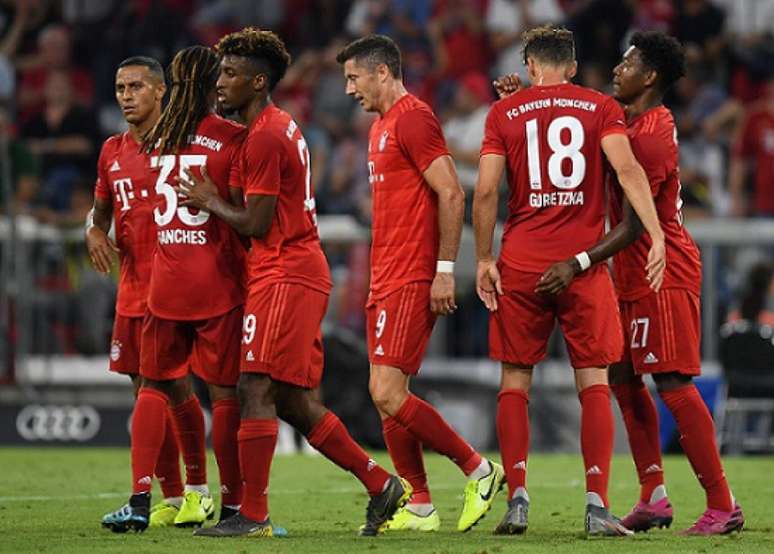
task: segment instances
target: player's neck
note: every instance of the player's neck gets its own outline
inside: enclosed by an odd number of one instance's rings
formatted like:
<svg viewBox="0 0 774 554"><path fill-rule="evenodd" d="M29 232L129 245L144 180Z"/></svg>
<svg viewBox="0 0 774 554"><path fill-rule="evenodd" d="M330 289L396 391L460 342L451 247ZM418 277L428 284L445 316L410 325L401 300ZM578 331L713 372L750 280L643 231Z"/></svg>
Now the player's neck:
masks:
<svg viewBox="0 0 774 554"><path fill-rule="evenodd" d="M628 120L633 119L653 108L660 106L663 102L662 96L658 94L651 94L645 92L625 107L625 111Z"/></svg>
<svg viewBox="0 0 774 554"><path fill-rule="evenodd" d="M530 75L530 79L533 85L538 86L553 86L568 83L567 74L568 69L564 67L544 66L538 66L534 71L534 75Z"/></svg>
<svg viewBox="0 0 774 554"><path fill-rule="evenodd" d="M269 95L258 97L247 105L244 111L240 111L240 116L245 125L249 127L258 116L271 102Z"/></svg>
<svg viewBox="0 0 774 554"><path fill-rule="evenodd" d="M154 126L160 118L160 110L158 110L145 120L135 125L133 124L129 124L128 129L129 133L133 140L139 144L142 143L145 136Z"/></svg>
<svg viewBox="0 0 774 554"><path fill-rule="evenodd" d="M381 99L377 110L380 116L384 116L400 99L408 93L405 87L401 81L396 80L390 87L388 87Z"/></svg>

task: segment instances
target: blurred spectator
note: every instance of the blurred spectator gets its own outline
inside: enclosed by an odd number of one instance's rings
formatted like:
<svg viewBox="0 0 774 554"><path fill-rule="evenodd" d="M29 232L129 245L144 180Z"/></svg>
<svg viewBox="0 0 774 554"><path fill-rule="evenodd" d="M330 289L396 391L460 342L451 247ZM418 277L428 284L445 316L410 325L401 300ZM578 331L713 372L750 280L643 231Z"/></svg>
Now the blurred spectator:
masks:
<svg viewBox="0 0 774 554"><path fill-rule="evenodd" d="M333 39L317 60L317 71L318 77L313 90L313 116L315 121L328 132L333 140L341 139L346 131L356 103L353 98L346 95L344 91L345 85L341 67L336 61L336 55L346 43L343 37Z"/></svg>
<svg viewBox="0 0 774 554"><path fill-rule="evenodd" d="M84 186L88 192L87 182L92 180L96 154L96 124L91 112L75 104L72 85L67 73L53 70L48 77L45 88L45 110L36 116L23 127L22 133L31 151L40 158L42 177L39 198L40 210L36 213L43 221L65 224L84 215L89 210L82 207ZM86 193L88 206L90 194Z"/></svg>
<svg viewBox="0 0 774 554"><path fill-rule="evenodd" d="M605 75L611 75L613 67L618 64L624 43L624 38L631 24L632 18L632 2L623 2L619 0L572 0L564 2L567 27L574 32L578 60L580 69L590 61L596 63L602 68Z"/></svg>
<svg viewBox="0 0 774 554"><path fill-rule="evenodd" d="M515 72L519 74L523 82L527 82L526 68L522 60L522 54L521 33L535 26L546 23L560 24L563 20L563 13L557 0L491 0L487 9L485 17L485 23L489 36L489 40L492 51L496 54L496 61L493 67L492 78Z"/></svg>
<svg viewBox="0 0 774 554"><path fill-rule="evenodd" d="M486 4L485 0L438 0L435 7L435 12L427 28L432 42L437 72L442 78L458 78L472 71L480 71L489 66L490 59L483 20Z"/></svg>
<svg viewBox="0 0 774 554"><path fill-rule="evenodd" d="M756 322L760 324L774 326L774 265L769 261L764 261L751 266L740 300L739 307L731 312L728 317L729 322L744 320L751 322Z"/></svg>
<svg viewBox="0 0 774 554"><path fill-rule="evenodd" d="M38 38L38 50L31 67L22 72L19 88L18 103L21 114L21 121L26 122L42 112L44 107L47 84L50 77L54 72L64 75L69 82L75 95L73 100L82 106L91 106L93 99L93 80L89 72L84 68L74 66L71 56L71 39L69 31L64 25L56 24L47 27L41 32Z"/></svg>
<svg viewBox="0 0 774 554"><path fill-rule="evenodd" d="M0 105L0 148L7 148L8 161L10 166L9 176L11 180L9 184L11 199L5 197L6 193L5 186L0 186L0 214L5 215L10 206L16 214L30 211L31 205L39 187L39 167L36 159L22 141L18 140L14 134L8 110ZM6 174L3 166L5 159L0 153L0 178Z"/></svg>
<svg viewBox="0 0 774 554"><path fill-rule="evenodd" d="M658 31L669 32L672 27L676 13L674 2L671 0L636 0L634 7L634 13L632 27L634 30L647 31Z"/></svg>
<svg viewBox="0 0 774 554"><path fill-rule="evenodd" d="M749 108L737 136L733 150L729 172L729 186L732 203L732 214L738 217L749 215L769 217L774 216L774 76L768 80L764 98ZM748 176L752 173L753 193L749 200L746 191Z"/></svg>
<svg viewBox="0 0 774 554"><path fill-rule="evenodd" d="M24 32L30 18L30 2L23 0L15 3L15 11L11 11L8 6L0 6L0 103L7 103L14 99L16 86L15 77L15 71L12 64L20 44Z"/></svg>
<svg viewBox="0 0 774 554"><path fill-rule="evenodd" d="M429 45L426 36L426 26L431 17L433 4L432 0L356 0L353 4L348 15L345 26L346 31L352 36L361 36L373 33L388 35L399 44L403 53L427 49Z"/></svg>
<svg viewBox="0 0 774 554"><path fill-rule="evenodd" d="M686 50L686 59L688 63L704 63L709 67L714 67L718 61L724 44L722 33L724 25L725 14L721 9L708 0L683 0L679 8L674 28L675 35L683 44Z"/></svg>
<svg viewBox="0 0 774 554"><path fill-rule="evenodd" d="M214 44L222 35L247 26L255 26L259 28L266 28L277 29L283 21L285 16L285 3L281 0L216 0L202 3L201 7L196 11L191 19L191 24L202 44Z"/></svg>
<svg viewBox="0 0 774 554"><path fill-rule="evenodd" d="M487 77L479 73L468 73L459 80L452 105L451 115L444 124L443 128L449 150L455 161L460 183L468 193L472 191L476 183L478 172L479 155L485 127L486 119L493 97L491 84Z"/></svg>

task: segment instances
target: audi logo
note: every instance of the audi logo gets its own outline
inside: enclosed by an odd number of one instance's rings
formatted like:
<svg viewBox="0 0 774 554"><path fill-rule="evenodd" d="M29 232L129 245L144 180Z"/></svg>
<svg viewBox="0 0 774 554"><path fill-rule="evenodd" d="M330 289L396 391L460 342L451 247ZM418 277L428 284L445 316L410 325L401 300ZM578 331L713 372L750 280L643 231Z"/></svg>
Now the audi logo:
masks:
<svg viewBox="0 0 774 554"><path fill-rule="evenodd" d="M16 427L20 436L28 441L69 441L86 442L95 437L99 431L101 422L99 414L93 407L86 405L75 406L39 405L28 405L18 413L16 420Z"/></svg>

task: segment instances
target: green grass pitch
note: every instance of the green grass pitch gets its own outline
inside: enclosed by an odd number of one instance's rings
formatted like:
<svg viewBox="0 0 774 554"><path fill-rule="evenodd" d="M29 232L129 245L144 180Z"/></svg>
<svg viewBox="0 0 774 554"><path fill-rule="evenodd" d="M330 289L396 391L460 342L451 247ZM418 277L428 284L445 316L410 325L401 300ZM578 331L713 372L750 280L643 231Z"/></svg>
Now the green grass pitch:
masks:
<svg viewBox="0 0 774 554"><path fill-rule="evenodd" d="M740 534L711 538L679 537L677 531L686 527L703 511L704 497L684 457L667 457L665 464L668 488L677 514L672 528L621 539L585 539L582 534L583 516L582 466L579 455L534 455L529 459L530 525L527 535L519 537L495 537L491 532L504 510L504 497L500 497L487 517L467 535L455 531L465 479L450 462L437 456L427 456L427 467L434 500L442 519L442 531L432 534L393 534L370 539L356 537L356 530L363 520L367 498L356 480L321 457L279 456L273 461L270 504L273 520L289 529L289 539L220 539L191 538L191 530L173 529L150 530L142 534L117 535L99 527L101 515L120 506L128 498L129 456L126 449L70 448L0 449L0 552L54 552L58 553L105 552L230 552L329 553L360 552L463 553L552 552L556 551L605 553L610 552L774 552L774 457L725 459L727 474L747 517L746 529ZM625 455L614 459L611 498L614 512L622 515L636 501L637 487L632 461ZM217 491L215 461L210 457L211 490ZM391 467L385 454L376 457Z"/></svg>

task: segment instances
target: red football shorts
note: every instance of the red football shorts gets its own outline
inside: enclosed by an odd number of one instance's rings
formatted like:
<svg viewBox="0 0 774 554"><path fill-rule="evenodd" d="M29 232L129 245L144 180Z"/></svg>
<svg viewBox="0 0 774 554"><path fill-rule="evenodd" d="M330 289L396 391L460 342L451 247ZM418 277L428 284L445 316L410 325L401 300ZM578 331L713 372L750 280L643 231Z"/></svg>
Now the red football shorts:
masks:
<svg viewBox="0 0 774 554"><path fill-rule="evenodd" d="M427 282L414 282L406 285L382 299L369 301L366 307L369 362L373 365L384 365L398 368L406 375L416 375L419 369L431 335L436 318L430 308L430 292L431 284Z"/></svg>
<svg viewBox="0 0 774 554"><path fill-rule="evenodd" d="M676 372L686 375L695 376L701 373L700 341L701 333L700 304L699 297L694 293L684 289L662 289L658 294L652 293L634 301L620 303L625 343L623 362L631 362L637 374Z"/></svg>
<svg viewBox="0 0 774 554"><path fill-rule="evenodd" d="M313 389L319 387L323 371L323 354L321 324L327 308L328 295L303 285L292 283L275 283L259 289L249 291L245 308L241 354L241 372L267 374L274 380L305 388Z"/></svg>
<svg viewBox="0 0 774 554"><path fill-rule="evenodd" d="M237 306L225 314L203 320L188 321L163 319L146 312L143 324L140 373L144 377L160 381L182 378L188 374L189 368L206 383L222 386L236 386L239 375L239 357L243 306Z"/></svg>
<svg viewBox="0 0 774 554"><path fill-rule="evenodd" d="M489 341L490 358L517 365L532 366L542 360L545 355L548 341L557 319L563 333L573 368L605 367L619 360L623 349L618 303L607 267L603 265L594 266L574 279L566 291L557 297L536 295L534 289L541 274L519 271L498 263L505 295L498 297L498 310L490 315Z"/></svg>
<svg viewBox="0 0 774 554"><path fill-rule="evenodd" d="M109 371L133 376L139 375L140 355L140 350L142 331L143 317L127 317L116 313L113 327L110 352Z"/></svg>

